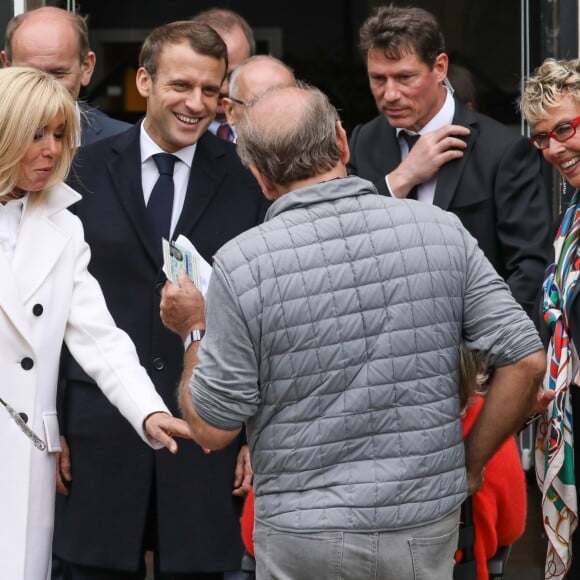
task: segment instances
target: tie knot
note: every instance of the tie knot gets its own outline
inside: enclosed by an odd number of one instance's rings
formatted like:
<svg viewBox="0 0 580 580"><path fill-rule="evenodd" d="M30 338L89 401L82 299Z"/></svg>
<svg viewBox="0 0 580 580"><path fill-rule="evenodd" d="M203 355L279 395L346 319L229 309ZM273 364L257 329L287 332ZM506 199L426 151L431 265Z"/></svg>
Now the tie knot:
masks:
<svg viewBox="0 0 580 580"><path fill-rule="evenodd" d="M216 135L222 139L229 141L231 140L232 132L230 126L226 123L224 123L219 126L217 130Z"/></svg>
<svg viewBox="0 0 580 580"><path fill-rule="evenodd" d="M420 137L420 134L416 134L408 132L404 130L400 132L401 137L406 141L406 142L410 151L416 143Z"/></svg>
<svg viewBox="0 0 580 580"><path fill-rule="evenodd" d="M173 176L174 167L177 157L171 154L165 153L153 154L153 158L160 174L161 175L166 175Z"/></svg>

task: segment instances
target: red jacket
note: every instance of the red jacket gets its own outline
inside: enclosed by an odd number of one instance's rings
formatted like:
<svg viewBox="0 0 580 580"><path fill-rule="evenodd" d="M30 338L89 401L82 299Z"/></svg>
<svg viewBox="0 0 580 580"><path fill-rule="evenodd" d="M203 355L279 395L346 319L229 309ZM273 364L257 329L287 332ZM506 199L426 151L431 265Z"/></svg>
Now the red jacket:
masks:
<svg viewBox="0 0 580 580"><path fill-rule="evenodd" d="M525 474L523 470L515 437L511 436L487 463L482 488L473 495L473 513L475 528L475 554L478 580L488 580L489 576L487 565L487 560L494 555L498 547L513 544L524 532L526 520L527 506ZM483 397L477 396L472 398L470 406L463 421L463 433L465 438L480 412L484 402Z"/></svg>
<svg viewBox="0 0 580 580"><path fill-rule="evenodd" d="M253 487L251 487L246 497L243 508L242 514L240 519L242 540L245 548L250 555L254 557L253 531L254 527L254 496Z"/></svg>

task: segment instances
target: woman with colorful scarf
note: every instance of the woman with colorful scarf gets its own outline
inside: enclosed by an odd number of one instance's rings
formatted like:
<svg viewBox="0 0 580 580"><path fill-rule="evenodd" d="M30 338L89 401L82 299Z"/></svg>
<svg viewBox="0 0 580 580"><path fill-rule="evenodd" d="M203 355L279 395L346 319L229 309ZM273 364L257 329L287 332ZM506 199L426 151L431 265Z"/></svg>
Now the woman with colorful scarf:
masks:
<svg viewBox="0 0 580 580"><path fill-rule="evenodd" d="M541 417L538 425L536 448L536 472L542 495L543 520L548 540L548 549L545 573L546 578L580 578L580 531L577 532L578 520L577 490L580 479L580 440L575 444L576 433L580 433L580 360L577 355L580 348L580 287L577 283L580 275L580 256L579 249L580 227L580 134L577 129L580 124L580 60L561 60L547 59L526 82L520 102L521 109L531 128L531 141L544 157L576 191L560 222L544 281L541 317L549 338L548 351L548 365L545 388L552 390L556 395Z"/></svg>

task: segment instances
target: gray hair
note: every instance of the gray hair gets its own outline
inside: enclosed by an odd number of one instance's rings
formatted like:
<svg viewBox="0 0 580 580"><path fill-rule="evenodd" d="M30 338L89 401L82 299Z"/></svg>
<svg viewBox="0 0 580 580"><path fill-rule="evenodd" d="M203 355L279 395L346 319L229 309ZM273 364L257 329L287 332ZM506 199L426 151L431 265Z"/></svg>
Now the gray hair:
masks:
<svg viewBox="0 0 580 580"><path fill-rule="evenodd" d="M238 128L237 150L243 164L256 166L261 173L273 183L278 185L287 186L297 181L311 178L333 169L340 160L342 154L337 143L336 123L339 119L338 113L324 94L314 87L301 83L296 87L273 88L266 91L257 99L251 103ZM262 105L266 100L270 101L288 91L303 91L307 97L290 122L277 122L276 114L267 115Z"/></svg>
<svg viewBox="0 0 580 580"><path fill-rule="evenodd" d="M519 102L519 107L529 124L533 126L540 121L550 117L547 109L558 105L562 95L568 95L580 104L580 59L564 60L556 60L552 58L548 58L538 67L526 81Z"/></svg>

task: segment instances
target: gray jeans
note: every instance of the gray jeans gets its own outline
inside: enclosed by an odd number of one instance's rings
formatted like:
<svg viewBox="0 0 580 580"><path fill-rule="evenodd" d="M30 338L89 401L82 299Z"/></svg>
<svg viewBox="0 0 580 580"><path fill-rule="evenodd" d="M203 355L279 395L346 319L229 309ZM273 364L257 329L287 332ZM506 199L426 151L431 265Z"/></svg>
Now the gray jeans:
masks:
<svg viewBox="0 0 580 580"><path fill-rule="evenodd" d="M254 533L257 580L273 579L278 580L364 580L368 579L383 580L448 580L452 578L458 535L459 509L438 522L400 531L372 533L325 532L317 533L298 533L280 532L256 522Z"/></svg>

